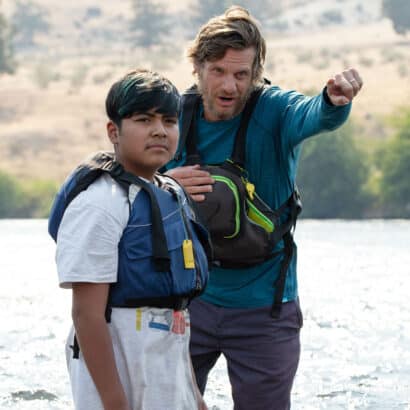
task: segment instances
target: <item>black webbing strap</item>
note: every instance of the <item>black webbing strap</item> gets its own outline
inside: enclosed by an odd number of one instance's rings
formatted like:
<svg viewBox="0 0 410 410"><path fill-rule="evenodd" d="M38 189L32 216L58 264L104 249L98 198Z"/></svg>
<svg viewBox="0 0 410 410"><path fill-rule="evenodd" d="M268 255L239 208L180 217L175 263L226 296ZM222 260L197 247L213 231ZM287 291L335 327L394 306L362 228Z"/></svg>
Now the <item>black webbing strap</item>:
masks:
<svg viewBox="0 0 410 410"><path fill-rule="evenodd" d="M176 310L181 310L185 309L194 295L193 293L192 295L176 296L153 297L149 298L139 298L127 299L124 304L119 306L117 305L114 307L121 308L135 308L148 306L149 307L162 308L166 308Z"/></svg>
<svg viewBox="0 0 410 410"><path fill-rule="evenodd" d="M286 207L290 207L290 213L287 221L279 226L279 235L283 236L284 247L283 251L284 255L280 268L279 274L274 284L275 290L274 302L272 308L271 314L273 318L277 319L280 317L282 302L287 274L288 269L292 259L294 247L293 234L296 224L297 217L302 209L299 193L296 186L290 197L279 209L280 210Z"/></svg>
<svg viewBox="0 0 410 410"><path fill-rule="evenodd" d="M287 273L293 254L293 238L292 234L289 230L283 237L284 245L284 256L280 266L280 269L278 277L274 284L275 288L275 293L274 300L271 312L271 316L276 319L280 317L282 302L285 286L286 281Z"/></svg>
<svg viewBox="0 0 410 410"><path fill-rule="evenodd" d="M77 334L74 334L73 343L73 345L69 345L69 346L73 351L73 359L79 359L79 355L80 349L76 335Z"/></svg>
<svg viewBox="0 0 410 410"><path fill-rule="evenodd" d="M192 136L196 129L196 115L200 100L201 99L196 85L192 85L182 96L182 118L181 131L179 141L179 146L178 151L175 156L175 160L179 161L182 157L182 154L187 143L190 145L190 152L192 151L193 155L197 154L199 159L198 153L196 149L196 141L192 141L197 138ZM194 158L190 159L193 165ZM192 137L188 138L189 134ZM188 147L187 149L187 156L188 154ZM186 161L186 165L189 165Z"/></svg>
<svg viewBox="0 0 410 410"><path fill-rule="evenodd" d="M249 122L253 111L255 107L259 97L263 91L263 87L258 87L252 92L247 101L244 108L242 115L240 124L236 135L235 140L234 146L231 158L233 162L237 164L242 168L244 168L245 162L246 140L246 135Z"/></svg>
<svg viewBox="0 0 410 410"><path fill-rule="evenodd" d="M110 173L116 181L124 183L128 185L135 184L145 191L149 195L152 220L152 233L151 238L153 253L154 264L156 272L168 272L170 269L170 258L168 249L166 236L164 230L161 212L157 200L149 183L134 175L123 170L124 169L120 166L112 170Z"/></svg>
<svg viewBox="0 0 410 410"><path fill-rule="evenodd" d="M200 164L202 163L201 157L198 150L198 137L197 118L197 114L201 98L198 95L195 100L187 102L189 104L193 104L193 111L190 113L191 117L189 130L187 134L185 143L186 147L186 158L185 165L189 165ZM192 97L190 95L189 99L190 101ZM191 107L188 109L191 110Z"/></svg>

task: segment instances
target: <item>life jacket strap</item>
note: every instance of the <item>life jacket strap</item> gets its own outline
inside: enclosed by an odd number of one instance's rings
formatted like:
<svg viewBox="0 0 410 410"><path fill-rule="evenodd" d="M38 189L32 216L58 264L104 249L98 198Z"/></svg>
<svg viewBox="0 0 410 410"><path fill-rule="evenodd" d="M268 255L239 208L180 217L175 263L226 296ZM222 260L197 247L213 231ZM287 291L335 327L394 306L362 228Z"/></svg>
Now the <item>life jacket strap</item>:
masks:
<svg viewBox="0 0 410 410"><path fill-rule="evenodd" d="M145 191L148 195L150 199L150 203L152 219L152 233L151 237L155 270L158 272L168 272L170 269L170 257L169 255L166 237L163 226L161 212L156 198L149 184L140 178L126 171L121 167L122 171L116 168L114 174L109 173L113 176L113 178L120 183L125 183L128 187L132 184L135 184Z"/></svg>
<svg viewBox="0 0 410 410"><path fill-rule="evenodd" d="M136 308L148 306L148 307L161 308L166 308L176 310L182 310L187 308L190 302L195 295L194 292L190 295L176 296L161 297L141 298L129 299L122 305L116 305L111 307L120 308Z"/></svg>

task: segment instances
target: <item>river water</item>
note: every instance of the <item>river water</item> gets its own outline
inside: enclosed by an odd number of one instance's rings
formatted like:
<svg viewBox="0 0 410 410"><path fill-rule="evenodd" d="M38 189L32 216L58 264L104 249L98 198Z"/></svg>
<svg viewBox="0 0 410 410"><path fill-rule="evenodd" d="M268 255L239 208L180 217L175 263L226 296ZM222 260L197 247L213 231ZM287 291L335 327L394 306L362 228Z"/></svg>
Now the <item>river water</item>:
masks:
<svg viewBox="0 0 410 410"><path fill-rule="evenodd" d="M299 257L299 285L304 321L302 332L302 356L292 395L292 409L317 410L360 410L410 410L410 221L325 221L303 220L298 223L296 235ZM69 385L64 360L64 344L70 322L70 292L58 288L54 259L54 244L46 235L46 220L0 220L0 272L1 276L0 297L0 409L72 410ZM226 373L226 363L221 358L211 373L205 398L210 410L232 410L229 384Z"/></svg>

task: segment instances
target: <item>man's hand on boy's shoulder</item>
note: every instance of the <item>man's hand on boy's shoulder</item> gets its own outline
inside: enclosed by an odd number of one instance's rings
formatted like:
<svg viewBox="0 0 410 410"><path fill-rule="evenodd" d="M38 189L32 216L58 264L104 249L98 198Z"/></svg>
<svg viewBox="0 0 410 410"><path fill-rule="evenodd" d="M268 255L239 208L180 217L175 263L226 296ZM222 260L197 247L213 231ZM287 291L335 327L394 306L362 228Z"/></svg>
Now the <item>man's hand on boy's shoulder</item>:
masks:
<svg viewBox="0 0 410 410"><path fill-rule="evenodd" d="M184 166L175 168L167 171L165 174L170 176L177 180L185 189L190 195L194 201L199 202L204 201L205 197L204 193L212 192L212 186L215 182L211 176L209 172L200 169L200 165L193 165L191 166Z"/></svg>
<svg viewBox="0 0 410 410"><path fill-rule="evenodd" d="M351 102L355 96L359 93L363 85L363 81L357 70L352 68L346 70L341 73L336 74L334 77L329 79L326 84L327 88L326 92L329 98L333 105L340 106L345 105Z"/></svg>

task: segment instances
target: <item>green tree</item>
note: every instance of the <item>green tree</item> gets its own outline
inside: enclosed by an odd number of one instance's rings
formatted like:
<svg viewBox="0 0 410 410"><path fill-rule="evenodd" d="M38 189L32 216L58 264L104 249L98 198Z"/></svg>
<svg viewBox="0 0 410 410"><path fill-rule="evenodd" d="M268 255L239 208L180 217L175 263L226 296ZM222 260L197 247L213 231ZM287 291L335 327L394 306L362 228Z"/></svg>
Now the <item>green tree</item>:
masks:
<svg viewBox="0 0 410 410"><path fill-rule="evenodd" d="M52 201L57 191L57 184L50 181L34 180L21 182L14 177L0 171L0 218L28 218L47 217L51 206Z"/></svg>
<svg viewBox="0 0 410 410"><path fill-rule="evenodd" d="M300 161L297 181L301 192L304 208L302 216L312 218L357 218L363 216L369 197L364 188L368 178L368 170L364 154L356 146L352 137L353 127L348 124L338 130L315 137L305 142Z"/></svg>
<svg viewBox="0 0 410 410"><path fill-rule="evenodd" d="M410 4L409 0L383 0L382 5L382 11L383 15L391 20L393 24L394 30L398 33L403 35L410 30Z"/></svg>
<svg viewBox="0 0 410 410"><path fill-rule="evenodd" d="M54 198L58 188L56 183L51 181L37 180L32 181L27 181L21 184L21 189L23 200L18 210L18 217L44 218L48 216Z"/></svg>
<svg viewBox="0 0 410 410"><path fill-rule="evenodd" d="M16 213L16 207L18 207L19 201L21 197L21 191L17 181L12 177L0 171L0 218L7 218L14 217Z"/></svg>
<svg viewBox="0 0 410 410"><path fill-rule="evenodd" d="M385 214L389 217L401 217L410 218L410 185L409 181L410 175L410 106L402 111L402 113L394 118L394 124L397 128L397 132L394 136L392 141L388 143L379 156L381 168L380 193L382 200Z"/></svg>
<svg viewBox="0 0 410 410"><path fill-rule="evenodd" d="M13 60L13 54L11 45L12 35L11 31L3 14L0 12L0 73L3 72L11 73L14 72L15 63ZM1 7L1 0L0 5Z"/></svg>
<svg viewBox="0 0 410 410"><path fill-rule="evenodd" d="M38 33L48 33L50 27L47 18L48 13L46 9L29 0L17 0L15 4L15 9L11 20L15 30L14 43L17 48L29 48L35 46L35 35Z"/></svg>
<svg viewBox="0 0 410 410"><path fill-rule="evenodd" d="M146 0L132 0L132 7L134 14L134 16L130 23L131 34L131 38L135 45L145 47L150 47L160 45L164 40L164 38L170 34L172 25L171 22L170 17L164 10L164 6L154 1Z"/></svg>

